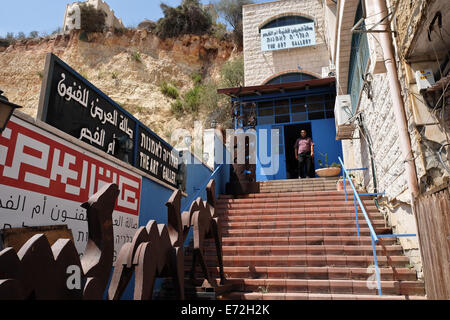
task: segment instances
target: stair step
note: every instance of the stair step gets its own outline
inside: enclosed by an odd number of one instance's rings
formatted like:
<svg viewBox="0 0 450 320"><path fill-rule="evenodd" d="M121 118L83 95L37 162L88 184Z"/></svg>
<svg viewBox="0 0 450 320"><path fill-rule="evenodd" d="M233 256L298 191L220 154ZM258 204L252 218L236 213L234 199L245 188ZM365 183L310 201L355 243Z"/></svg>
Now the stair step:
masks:
<svg viewBox="0 0 450 320"><path fill-rule="evenodd" d="M263 199L281 197L291 197L296 199L301 198L315 197L328 196L341 196L343 199L345 196L345 191L308 191L306 192L289 192L269 193L271 194L263 193L253 193L245 194L241 195L231 196L231 199ZM348 199L353 199L353 192L347 192ZM224 199L230 199L230 197L224 198L220 197L219 200ZM368 198L370 196L363 196Z"/></svg>
<svg viewBox="0 0 450 320"><path fill-rule="evenodd" d="M228 214L218 213L218 215L221 221L244 221L249 219L253 219L264 220L262 219L275 220L283 219L292 220L296 220L300 219L308 221L322 220L337 221L356 220L355 214L347 213L325 213L291 213L269 214L247 215L239 213ZM384 217L380 214L370 214L369 212L368 216L370 220L383 220L384 222ZM365 220L364 214L358 214L358 220Z"/></svg>
<svg viewBox="0 0 450 320"><path fill-rule="evenodd" d="M217 200L217 207L219 208L224 206L233 204L237 205L254 204L259 205L263 207L267 207L275 204L279 205L284 204L289 204L294 207L301 206L299 207L310 206L345 206L343 205L353 206L354 202L353 198L349 198L346 202L344 197L340 195L340 199L334 199L329 196L322 196L310 197L306 198L294 196L276 196L278 197L256 198L230 199L222 199ZM360 199L364 204L371 205L375 206L373 200L369 198Z"/></svg>
<svg viewBox="0 0 450 320"><path fill-rule="evenodd" d="M332 186L322 186L306 187L308 186L302 187L285 187L265 188L260 188L260 192L261 194L265 193L270 194L270 193L291 192L303 192L324 191L329 191L336 190L336 186L334 185Z"/></svg>
<svg viewBox="0 0 450 320"><path fill-rule="evenodd" d="M233 246L238 245L262 245L266 246L271 245L371 245L371 237L363 236L359 237L355 236L325 236L291 237L257 237L259 238L251 237L227 237L223 236L222 241L223 245ZM396 238L384 238L378 242L384 245L396 244Z"/></svg>
<svg viewBox="0 0 450 320"><path fill-rule="evenodd" d="M341 267L263 267L258 266L254 267L225 267L224 272L227 278L274 279L313 279L346 280L366 280L373 275L373 268ZM408 268L379 268L381 280L391 280L416 281L416 272ZM208 269L212 277L219 277L219 267L211 267ZM190 265L185 265L185 270L186 274L190 273L191 269ZM201 277L202 273L198 266L196 269L196 276Z"/></svg>
<svg viewBox="0 0 450 320"><path fill-rule="evenodd" d="M222 230L222 236L231 237L272 237L289 236L293 237L314 236L356 236L357 232L356 227L351 227L347 228L343 227L337 227L331 228L289 228L267 229L230 229ZM391 233L391 228L383 228L375 228L376 234L387 234ZM369 236L370 232L368 228L364 228L360 227L360 236Z"/></svg>
<svg viewBox="0 0 450 320"><path fill-rule="evenodd" d="M332 194L324 195L317 193L308 196L304 196L303 193L294 195L293 193L289 193L284 196L280 195L276 197L271 197L275 200L286 198L291 200L289 201L294 201L298 202L303 201L313 201L317 200L322 201L328 200L333 201L345 201L345 195L343 194L334 195ZM218 204L238 202L246 202L243 200L254 199L265 199L269 197L235 198L231 196L228 198L224 198L220 197L216 200ZM366 201L373 201L371 196L360 196L361 200ZM347 201L353 201L353 195L348 195Z"/></svg>
<svg viewBox="0 0 450 320"><path fill-rule="evenodd" d="M271 192L288 192L311 191L332 191L337 190L337 187L335 183L330 183L332 184L327 184L305 185L291 185L281 186L283 185L277 186L260 186L260 193L266 192L270 193Z"/></svg>
<svg viewBox="0 0 450 320"><path fill-rule="evenodd" d="M376 295L350 294L334 294L336 293L328 294L306 293L264 293L266 294L255 292L232 292L221 297L220 300L426 300L426 297L420 296L389 295L384 295L380 296Z"/></svg>
<svg viewBox="0 0 450 320"><path fill-rule="evenodd" d="M262 215L257 214L243 215L237 215L229 216L221 214L220 219L221 222L233 222L272 221L296 221L296 222L300 220L308 222L320 223L324 223L337 225L341 223L348 223L349 221L356 222L356 219L354 215L349 215L343 216L347 219L336 219L335 215L327 213L319 215L303 214L289 213L291 214L280 214L272 215L268 214ZM368 217L372 219L372 225L374 222L381 223L385 224L384 220L381 216L373 217ZM360 223L365 223L365 219L363 215L357 217Z"/></svg>
<svg viewBox="0 0 450 320"><path fill-rule="evenodd" d="M311 200L295 200L284 198L286 199L274 199L270 202L261 202L257 200L251 199L242 199L246 201L232 201L235 200L240 200L238 199L231 199L226 202L217 203L216 207L217 209L236 208L259 209L282 208L297 208L312 207L310 208L319 207L350 207L354 208L354 201L322 200L313 201ZM367 209L372 209L376 208L373 201L369 200L361 200Z"/></svg>
<svg viewBox="0 0 450 320"><path fill-rule="evenodd" d="M255 255L260 256L267 256L271 255L275 256L284 255L333 255L366 256L373 256L373 251L372 246L354 246L312 245L304 245L302 246L266 246L262 247L252 246L223 246L222 251L224 256L251 256ZM393 245L391 246L376 246L377 255L382 255L389 256L393 255L400 256L403 252L401 245ZM216 250L215 245L212 243L205 247L205 255L216 255ZM190 249L185 251L189 253Z"/></svg>
<svg viewBox="0 0 450 320"><path fill-rule="evenodd" d="M308 280L288 279L255 279L233 278L227 278L228 282L233 284L235 288L239 288L238 291L242 291L259 292L264 291L268 293L301 293L356 294L377 295L378 291L376 285L373 281L361 280L334 280L312 279ZM380 281L382 293L389 295L425 295L424 283L417 281L384 281Z"/></svg>
<svg viewBox="0 0 450 320"><path fill-rule="evenodd" d="M231 216L273 215L290 215L295 214L316 219L324 218L328 220L337 217L335 219L355 217L355 212L354 208L288 208L266 209L242 209L238 208L228 209L216 209L219 215L224 218ZM371 210L366 210L366 212L370 218L377 218L383 219L382 215L379 211ZM358 209L358 217L363 217L362 211ZM337 215L339 216L332 216Z"/></svg>
<svg viewBox="0 0 450 320"><path fill-rule="evenodd" d="M311 182L309 183L319 182L336 181L340 179L340 177L314 177L316 178L292 179L272 180L259 181L260 185L270 185L274 184L293 183L302 183Z"/></svg>
<svg viewBox="0 0 450 320"><path fill-rule="evenodd" d="M223 259L224 267L247 267L251 266L272 267L330 267L334 266L343 267L368 267L374 264L373 257L371 256L353 256L331 255L293 255L289 256L283 255L278 256L224 256ZM381 267L385 266L398 267L405 267L409 262L408 257L402 256L378 256L378 265ZM205 256L205 259L208 266L217 266L217 256ZM190 265L192 260L192 256L187 256L185 259L185 264Z"/></svg>
<svg viewBox="0 0 450 320"><path fill-rule="evenodd" d="M332 220L328 221L324 220L314 220L284 221L283 220L279 221L275 219L271 221L266 221L260 222L256 221L250 222L245 222L239 221L235 222L223 221L221 218L219 225L223 228L234 228L255 229L272 228L270 229L279 228L296 228L300 227L321 228L326 228L335 227L337 228L352 227L356 230L356 221L348 220L340 221ZM386 223L382 220L376 220L371 222L373 228L384 228ZM359 220L359 226L367 226L366 220Z"/></svg>

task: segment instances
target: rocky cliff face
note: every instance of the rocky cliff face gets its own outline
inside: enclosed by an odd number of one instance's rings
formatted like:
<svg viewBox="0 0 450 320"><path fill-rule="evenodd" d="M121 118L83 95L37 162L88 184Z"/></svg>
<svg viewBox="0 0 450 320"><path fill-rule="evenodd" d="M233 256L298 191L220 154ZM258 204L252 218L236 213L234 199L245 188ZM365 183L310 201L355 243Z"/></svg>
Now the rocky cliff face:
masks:
<svg viewBox="0 0 450 320"><path fill-rule="evenodd" d="M137 118L162 137L168 139L174 128L184 128L192 132L194 120L204 120L208 115L201 113L176 119L170 110L171 99L166 97L161 93L159 85L163 80L174 82L182 94L194 86L190 75L194 72L200 73L205 79L217 79L222 65L229 59L242 53L237 52L231 42L218 40L208 36L187 35L174 39L162 40L144 30L128 30L121 34L88 34L88 41L80 41L80 31L74 31L69 35L59 35L49 39L39 39L25 40L5 48L0 47L0 87L10 101L23 106L22 111L34 117L36 117L46 55L49 51L55 54L106 94L130 112Z"/></svg>

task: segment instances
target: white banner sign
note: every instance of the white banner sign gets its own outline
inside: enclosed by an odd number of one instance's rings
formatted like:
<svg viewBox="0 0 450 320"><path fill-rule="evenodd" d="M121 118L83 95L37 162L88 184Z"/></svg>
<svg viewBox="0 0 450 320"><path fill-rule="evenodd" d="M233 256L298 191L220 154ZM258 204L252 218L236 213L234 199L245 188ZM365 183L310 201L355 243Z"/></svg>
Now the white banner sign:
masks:
<svg viewBox="0 0 450 320"><path fill-rule="evenodd" d="M77 250L80 254L84 252L88 237L88 230L86 210L79 206L86 201L106 183L116 183L121 190L113 212L113 221L115 258L124 243L131 241L138 227L141 186L141 177L110 162L95 155L88 153L79 147L72 144L13 116L7 127L0 137L0 229L34 226L66 225L71 229Z"/></svg>
<svg viewBox="0 0 450 320"><path fill-rule="evenodd" d="M265 29L261 29L261 51L270 51L288 49L311 46L316 45L315 29L314 22L308 23Z"/></svg>

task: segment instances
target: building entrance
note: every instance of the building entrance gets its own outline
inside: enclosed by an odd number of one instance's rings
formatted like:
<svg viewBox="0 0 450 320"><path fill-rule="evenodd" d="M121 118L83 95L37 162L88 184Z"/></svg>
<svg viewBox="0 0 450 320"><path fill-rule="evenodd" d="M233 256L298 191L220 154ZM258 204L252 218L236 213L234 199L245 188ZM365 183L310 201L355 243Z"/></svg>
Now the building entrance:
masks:
<svg viewBox="0 0 450 320"><path fill-rule="evenodd" d="M312 138L314 142L314 137L312 137L311 123L310 122L304 123L289 125L284 126L285 149L286 167L286 175L287 179L293 179L298 177L298 162L295 157L295 151L294 146L296 141L300 136L301 130L306 130L308 136ZM313 173L315 169L313 160L313 162L311 169Z"/></svg>

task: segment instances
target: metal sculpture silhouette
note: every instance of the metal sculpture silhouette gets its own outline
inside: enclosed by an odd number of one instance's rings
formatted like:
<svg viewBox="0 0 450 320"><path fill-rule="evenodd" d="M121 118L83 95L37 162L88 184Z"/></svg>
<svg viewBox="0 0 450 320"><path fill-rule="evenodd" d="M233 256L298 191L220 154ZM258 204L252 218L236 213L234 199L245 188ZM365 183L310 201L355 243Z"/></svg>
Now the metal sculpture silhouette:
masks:
<svg viewBox="0 0 450 320"><path fill-rule="evenodd" d="M97 193L90 197L89 201L81 205L87 212L89 239L81 261L72 241L68 239L60 239L50 246L45 234L35 235L26 242L17 253L13 248L7 248L0 252L0 299L101 299L106 288L112 267L113 253L113 237L112 214L119 191L116 184L106 184ZM78 281L80 285L76 285L76 278L74 286L68 285L71 271L79 277Z"/></svg>
<svg viewBox="0 0 450 320"><path fill-rule="evenodd" d="M87 210L89 237L87 245L81 261L72 241L68 239L60 239L51 246L44 234L38 234L29 239L17 253L13 248L8 248L0 252L0 299L102 299L112 270L113 252L113 235L112 214L119 192L117 185L107 184L81 206ZM135 282L134 300L152 299L155 277L172 277L178 299L184 299L184 258L183 245L192 226L194 230L193 249L193 261L191 278L195 279L195 267L198 260L202 268L204 276L213 287L218 286L209 274L203 254L204 242L208 239L214 239L216 247L220 271L221 284L225 283L223 264L221 238L218 218L215 212L215 181L211 179L207 187L207 202L199 198L193 202L189 211L180 214L181 190L176 190L166 204L168 208L168 225L157 224L153 219L146 226L138 229L131 243L124 244L118 256L108 292L108 299L120 299L134 272ZM69 283L73 272L78 271L79 285Z"/></svg>
<svg viewBox="0 0 450 320"><path fill-rule="evenodd" d="M207 201L202 201L200 197L192 203L189 211L180 214L181 190L176 190L166 204L168 208L168 226L159 224L154 221L149 221L146 227L141 227L136 233L132 242L124 245L120 251L118 257L108 293L108 298L114 300L120 299L134 272L135 274L135 281L134 300L152 299L154 282L156 277L172 277L175 290L178 299L184 299L184 260L183 245L192 226L194 230L193 262L191 274L191 278L195 279L195 265L197 258L202 268L205 279L214 287L218 286L209 274L202 251L205 239L214 239L216 247L220 271L221 285L226 281L223 270L222 248L218 217L215 213L215 181L211 179L207 187Z"/></svg>

